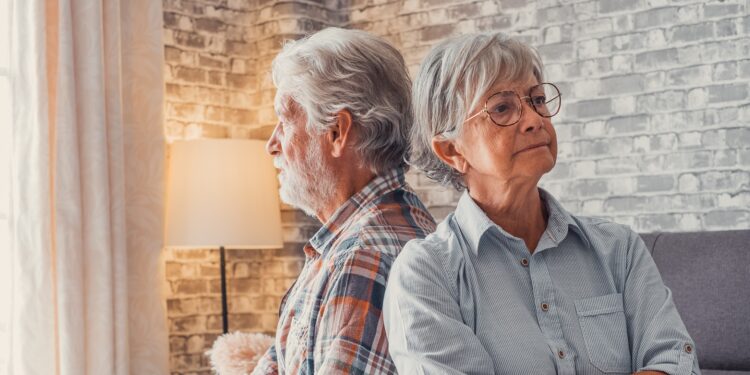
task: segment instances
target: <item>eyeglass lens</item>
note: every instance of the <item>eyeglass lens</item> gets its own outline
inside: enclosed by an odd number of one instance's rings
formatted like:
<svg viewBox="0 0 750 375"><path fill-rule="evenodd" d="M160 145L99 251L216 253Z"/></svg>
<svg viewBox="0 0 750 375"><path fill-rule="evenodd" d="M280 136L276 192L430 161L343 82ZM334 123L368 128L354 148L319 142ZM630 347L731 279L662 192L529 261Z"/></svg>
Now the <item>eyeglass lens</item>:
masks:
<svg viewBox="0 0 750 375"><path fill-rule="evenodd" d="M503 126L512 125L519 121L522 113L522 105L520 97L513 91L504 91L492 95L487 101L487 110L492 121L498 125ZM545 83L532 87L529 93L529 97L525 98L536 112L543 117L551 117L559 112L561 101L559 90L552 84Z"/></svg>

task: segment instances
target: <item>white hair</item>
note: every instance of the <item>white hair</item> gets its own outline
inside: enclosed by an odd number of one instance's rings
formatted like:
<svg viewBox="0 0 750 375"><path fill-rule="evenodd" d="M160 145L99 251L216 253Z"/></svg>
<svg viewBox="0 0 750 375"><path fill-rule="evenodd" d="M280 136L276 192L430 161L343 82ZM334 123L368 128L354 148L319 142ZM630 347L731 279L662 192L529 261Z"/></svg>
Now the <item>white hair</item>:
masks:
<svg viewBox="0 0 750 375"><path fill-rule="evenodd" d="M512 82L525 79L532 73L539 82L543 82L543 67L538 54L534 49L501 33L476 33L453 38L443 41L432 49L424 60L414 84L412 96L414 108L414 125L411 130L411 152L409 163L424 171L428 177L444 185L453 185L458 191L465 188L462 174L440 160L433 152L431 144L433 137L441 134L448 139L455 139L461 132L464 122L471 110L481 105L480 101L497 82Z"/></svg>
<svg viewBox="0 0 750 375"><path fill-rule="evenodd" d="M327 166L319 162L322 157L322 148L320 142L313 139L306 147L306 155L295 163L288 163L281 154L273 158L275 167L281 171L279 175L280 185L280 198L284 202L300 209L310 216L314 216L323 210L326 203L330 202L334 195L335 188L333 175L335 172Z"/></svg>
<svg viewBox="0 0 750 375"><path fill-rule="evenodd" d="M384 40L363 31L327 28L301 40L287 42L272 63L272 77L277 90L277 97L288 96L301 107L307 117L307 128L312 131L325 132L335 125L338 113L343 110L349 110L358 134L354 139L353 147L362 158L361 163L377 174L382 174L392 168L407 166L409 142L408 138L412 121L410 88L411 84L403 58L398 51Z"/></svg>

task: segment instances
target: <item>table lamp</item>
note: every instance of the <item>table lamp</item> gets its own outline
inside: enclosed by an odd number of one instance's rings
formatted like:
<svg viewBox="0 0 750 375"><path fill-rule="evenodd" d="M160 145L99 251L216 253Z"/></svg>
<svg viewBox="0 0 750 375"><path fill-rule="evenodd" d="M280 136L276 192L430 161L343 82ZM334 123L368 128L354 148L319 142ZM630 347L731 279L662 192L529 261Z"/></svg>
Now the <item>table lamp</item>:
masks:
<svg viewBox="0 0 750 375"><path fill-rule="evenodd" d="M271 157L265 152L263 140L202 139L189 141L176 141L170 146L167 190L165 246L174 249L219 248L220 257L221 297L223 332L228 333L228 317L226 277L225 249L269 249L282 247L282 239L277 180Z"/></svg>

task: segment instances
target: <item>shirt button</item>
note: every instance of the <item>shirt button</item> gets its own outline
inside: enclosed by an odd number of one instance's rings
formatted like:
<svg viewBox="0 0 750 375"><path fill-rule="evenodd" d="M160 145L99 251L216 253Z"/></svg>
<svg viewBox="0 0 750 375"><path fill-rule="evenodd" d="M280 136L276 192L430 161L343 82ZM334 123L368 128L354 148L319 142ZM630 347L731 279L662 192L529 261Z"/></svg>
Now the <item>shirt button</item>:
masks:
<svg viewBox="0 0 750 375"><path fill-rule="evenodd" d="M564 359L565 357L565 353L561 350L558 351L558 356L560 359Z"/></svg>
<svg viewBox="0 0 750 375"><path fill-rule="evenodd" d="M689 354L691 354L693 350L693 349L692 345L686 343L684 346L684 351Z"/></svg>
<svg viewBox="0 0 750 375"><path fill-rule="evenodd" d="M521 262L522 266L527 267L528 267L529 263L528 259L526 258L522 258L520 262Z"/></svg>
<svg viewBox="0 0 750 375"><path fill-rule="evenodd" d="M541 305L541 309L546 312L547 311L549 310L549 305L546 303L542 303Z"/></svg>

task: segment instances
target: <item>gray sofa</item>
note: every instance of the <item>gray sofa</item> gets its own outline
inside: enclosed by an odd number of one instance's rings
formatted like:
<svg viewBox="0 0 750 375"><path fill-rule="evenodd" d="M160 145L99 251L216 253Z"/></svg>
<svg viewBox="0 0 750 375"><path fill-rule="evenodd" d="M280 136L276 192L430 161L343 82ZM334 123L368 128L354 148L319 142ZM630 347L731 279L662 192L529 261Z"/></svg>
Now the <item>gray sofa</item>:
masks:
<svg viewBox="0 0 750 375"><path fill-rule="evenodd" d="M673 233L650 233L641 235L650 250L665 283L673 292L674 301L687 328L695 342L702 373L708 375L729 375L750 374L750 230L734 231Z"/></svg>

